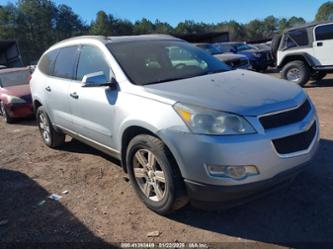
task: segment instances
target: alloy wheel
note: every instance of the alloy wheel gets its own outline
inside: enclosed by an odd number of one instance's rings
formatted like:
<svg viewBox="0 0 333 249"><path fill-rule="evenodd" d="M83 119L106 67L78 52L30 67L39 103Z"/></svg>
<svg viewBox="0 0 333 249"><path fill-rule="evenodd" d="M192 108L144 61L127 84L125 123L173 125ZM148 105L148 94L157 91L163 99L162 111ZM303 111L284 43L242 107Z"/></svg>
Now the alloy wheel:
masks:
<svg viewBox="0 0 333 249"><path fill-rule="evenodd" d="M287 73L286 78L287 76L287 80L295 82L298 82L301 78L301 71L297 68L291 68Z"/></svg>
<svg viewBox="0 0 333 249"><path fill-rule="evenodd" d="M133 165L134 177L142 192L146 197L152 201L157 202L161 201L164 197L166 193L167 185L166 177L164 172L160 166L155 155L150 150L146 149L140 149L134 154Z"/></svg>

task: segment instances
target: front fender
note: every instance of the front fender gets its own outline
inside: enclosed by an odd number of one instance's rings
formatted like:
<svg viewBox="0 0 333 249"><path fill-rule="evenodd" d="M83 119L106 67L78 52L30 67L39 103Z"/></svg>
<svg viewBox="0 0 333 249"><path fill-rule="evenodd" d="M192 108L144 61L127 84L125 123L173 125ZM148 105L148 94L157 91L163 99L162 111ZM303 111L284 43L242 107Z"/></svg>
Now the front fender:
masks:
<svg viewBox="0 0 333 249"><path fill-rule="evenodd" d="M280 68L287 64L288 62L296 60L303 60L311 67L312 67L316 64L315 63L312 57L308 53L304 52L294 52L296 53L291 53L286 55L282 58L280 64L277 66Z"/></svg>

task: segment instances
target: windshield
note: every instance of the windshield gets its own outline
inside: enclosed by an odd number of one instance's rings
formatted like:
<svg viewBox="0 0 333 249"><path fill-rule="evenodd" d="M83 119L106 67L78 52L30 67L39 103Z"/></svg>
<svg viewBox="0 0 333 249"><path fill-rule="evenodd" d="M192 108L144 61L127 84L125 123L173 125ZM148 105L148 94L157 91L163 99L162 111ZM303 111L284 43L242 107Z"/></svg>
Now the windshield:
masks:
<svg viewBox="0 0 333 249"><path fill-rule="evenodd" d="M26 71L21 71L11 72L0 74L0 86L3 87L8 87L21 85L25 85L29 83L29 81L30 71L28 70Z"/></svg>
<svg viewBox="0 0 333 249"><path fill-rule="evenodd" d="M116 59L130 80L135 84L142 85L166 82L180 79L184 79L198 76L208 74L228 71L229 67L204 51L183 41L167 41L158 40L154 41L134 41L118 43L113 43L107 44L109 49Z"/></svg>

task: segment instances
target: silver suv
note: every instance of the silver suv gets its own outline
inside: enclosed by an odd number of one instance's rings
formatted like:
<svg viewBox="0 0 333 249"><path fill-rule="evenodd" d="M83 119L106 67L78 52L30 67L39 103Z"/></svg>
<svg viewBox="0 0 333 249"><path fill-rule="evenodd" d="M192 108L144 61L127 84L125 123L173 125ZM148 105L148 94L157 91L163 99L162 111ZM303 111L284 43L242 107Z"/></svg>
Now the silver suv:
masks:
<svg viewBox="0 0 333 249"><path fill-rule="evenodd" d="M229 71L226 65L202 50L174 37L161 35L147 35L126 37L79 37L63 41L51 47L41 58L31 80L33 102L43 140L50 148L64 144L66 134L92 146L121 160L124 171L128 173L132 185L140 199L151 209L161 214L166 214L185 205L190 200L198 206L211 206L215 207L246 200L291 180L313 157L317 149L319 137L319 124L314 105L304 91L295 84L246 70Z"/></svg>

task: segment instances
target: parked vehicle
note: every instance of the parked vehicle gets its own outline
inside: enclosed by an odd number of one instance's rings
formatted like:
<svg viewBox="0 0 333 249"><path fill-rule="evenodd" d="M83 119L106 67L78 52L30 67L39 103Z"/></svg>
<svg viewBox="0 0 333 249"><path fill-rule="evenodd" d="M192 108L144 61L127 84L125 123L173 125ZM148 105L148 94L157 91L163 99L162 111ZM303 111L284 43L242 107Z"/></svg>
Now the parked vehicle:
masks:
<svg viewBox="0 0 333 249"><path fill-rule="evenodd" d="M79 37L63 41L51 47L41 58L30 82L39 127L44 143L51 148L62 145L67 134L119 159L138 197L151 209L161 214L166 214L185 205L189 199L196 205L212 203L215 208L226 203L243 202L249 198L269 191L274 187L288 182L310 162L318 147L319 125L315 108L305 91L295 84L246 70L229 70L226 65L204 51L176 38L163 35L144 35L121 37Z"/></svg>
<svg viewBox="0 0 333 249"><path fill-rule="evenodd" d="M11 123L16 120L14 119L28 117L33 115L32 101L29 84L29 80L31 73L30 68L10 68L6 69L0 69L0 113L4 119L7 123Z"/></svg>
<svg viewBox="0 0 333 249"><path fill-rule="evenodd" d="M223 53L217 48L213 45L208 43L198 43L194 45L196 46L203 49L208 52L219 60L231 67L231 69L249 69L252 67L251 66L247 57L243 55L231 53Z"/></svg>
<svg viewBox="0 0 333 249"><path fill-rule="evenodd" d="M10 40L0 40L0 68L13 68L22 67L23 65L20 52L16 41Z"/></svg>
<svg viewBox="0 0 333 249"><path fill-rule="evenodd" d="M306 84L311 79L316 80L320 80L325 77L328 72L333 72L333 22L326 22L324 23L312 23L299 27L289 29L284 32L282 36L276 36L273 42L273 52L277 54L277 66L281 71L282 78L292 81L302 86Z"/></svg>
<svg viewBox="0 0 333 249"><path fill-rule="evenodd" d="M271 46L266 43L259 43L257 44L251 44L249 45L258 51L260 51L267 55L266 56L267 62L269 66L274 67L275 65L275 60L272 54L272 50Z"/></svg>
<svg viewBox="0 0 333 249"><path fill-rule="evenodd" d="M216 44L219 49L223 52L230 52L247 56L253 69L256 71L265 71L267 68L271 63L270 59L269 61L269 56L267 51L265 51L259 50L245 43L241 42L226 42L222 43L218 43Z"/></svg>

